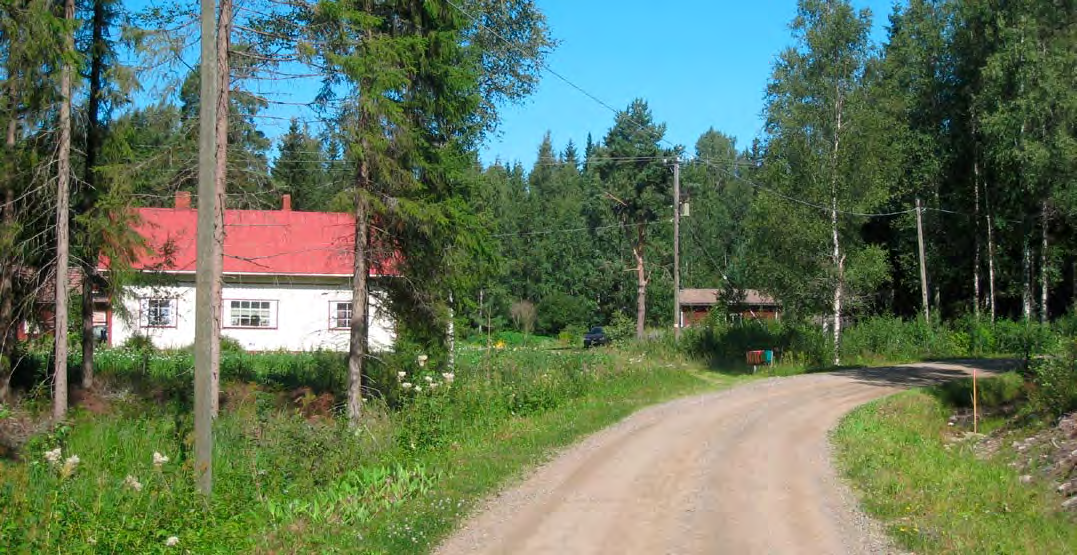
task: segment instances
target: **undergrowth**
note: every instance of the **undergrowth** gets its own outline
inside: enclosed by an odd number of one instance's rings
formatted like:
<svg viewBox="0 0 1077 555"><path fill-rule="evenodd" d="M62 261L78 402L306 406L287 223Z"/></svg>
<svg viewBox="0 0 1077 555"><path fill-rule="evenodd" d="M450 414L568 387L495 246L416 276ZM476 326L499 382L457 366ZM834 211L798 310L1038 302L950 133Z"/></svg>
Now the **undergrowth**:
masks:
<svg viewBox="0 0 1077 555"><path fill-rule="evenodd" d="M1017 471L1001 461L977 458L969 441L947 441L957 430L948 422L955 406L963 406L970 398L970 383L963 381L934 389L909 391L856 409L842 421L834 435L839 467L861 493L865 509L886 524L892 535L905 548L917 553L975 554L988 553L1072 553L1077 546L1077 525L1059 509L1057 496L1043 485L1021 483ZM982 398L987 409L1017 402L1023 394L1022 379L1013 373L997 379L980 380Z"/></svg>
<svg viewBox="0 0 1077 555"><path fill-rule="evenodd" d="M680 362L634 357L615 350L537 350L505 346L497 350L460 349L455 374L410 360L387 358L374 385L383 393L368 398L361 428L350 429L337 414L305 416L302 401L285 405L271 387L255 387L252 393L225 405L215 427L214 496L207 502L193 489L192 418L184 406L127 394L103 394L110 404L105 415L76 410L70 424L33 437L22 449L20 461L0 461L0 552L20 553L163 552L178 549L193 553L296 552L423 553L449 532L479 499L510 477L543 460L554 449L620 419L642 405L733 382L721 377L702 380ZM150 381L186 375L181 371L139 374Z"/></svg>

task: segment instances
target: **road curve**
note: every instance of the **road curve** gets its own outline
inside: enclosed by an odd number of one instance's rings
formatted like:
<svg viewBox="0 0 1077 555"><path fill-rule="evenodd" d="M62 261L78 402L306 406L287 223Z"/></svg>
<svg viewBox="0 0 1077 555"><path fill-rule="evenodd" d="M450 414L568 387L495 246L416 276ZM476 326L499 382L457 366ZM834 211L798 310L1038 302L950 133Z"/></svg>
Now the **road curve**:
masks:
<svg viewBox="0 0 1077 555"><path fill-rule="evenodd" d="M830 463L828 433L844 414L859 404L911 387L962 377L975 365L986 372L1003 368L999 361L967 363L932 363L771 379L711 394L687 398L646 409L572 447L518 485L498 495L435 552L440 555L473 554L731 554L782 553L831 555L893 553L875 526L859 513L854 499L839 481Z"/></svg>

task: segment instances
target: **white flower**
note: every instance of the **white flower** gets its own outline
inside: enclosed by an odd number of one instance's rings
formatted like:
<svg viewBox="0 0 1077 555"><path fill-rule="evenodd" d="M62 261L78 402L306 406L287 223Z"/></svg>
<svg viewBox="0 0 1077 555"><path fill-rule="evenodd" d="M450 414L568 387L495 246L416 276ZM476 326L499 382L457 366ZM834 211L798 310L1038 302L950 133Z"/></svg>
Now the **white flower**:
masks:
<svg viewBox="0 0 1077 555"><path fill-rule="evenodd" d="M409 382L403 382L401 385L402 388L406 390L410 390L413 386L414 385Z"/></svg>
<svg viewBox="0 0 1077 555"><path fill-rule="evenodd" d="M446 382L451 384L453 382L454 378L454 373L447 372L442 374L442 376Z"/></svg>
<svg viewBox="0 0 1077 555"><path fill-rule="evenodd" d="M430 383L429 387L431 390L436 389L439 385L439 383L437 382L432 382L434 383Z"/></svg>
<svg viewBox="0 0 1077 555"><path fill-rule="evenodd" d="M427 383L431 383L433 382L433 378L430 376L425 376L424 378Z"/></svg>
<svg viewBox="0 0 1077 555"><path fill-rule="evenodd" d="M419 386L415 386L415 390L418 394L419 393L422 391L422 388Z"/></svg>
<svg viewBox="0 0 1077 555"><path fill-rule="evenodd" d="M66 478L72 475L75 471L80 461L79 457L76 455L72 455L65 460L60 472L62 477Z"/></svg>
<svg viewBox="0 0 1077 555"><path fill-rule="evenodd" d="M170 537L166 539L165 544L166 546L171 547L178 545L179 541L179 538L175 536L170 536Z"/></svg>
<svg viewBox="0 0 1077 555"><path fill-rule="evenodd" d="M153 463L156 469L160 469L162 465L169 462L169 457L163 455L157 452L153 452Z"/></svg>
<svg viewBox="0 0 1077 555"><path fill-rule="evenodd" d="M417 357L417 361L420 367L425 367L428 357L427 355L420 355Z"/></svg>
<svg viewBox="0 0 1077 555"><path fill-rule="evenodd" d="M143 486L140 482L138 482L137 478L132 475L127 475L124 481L124 485L132 489L137 492L141 491Z"/></svg>
<svg viewBox="0 0 1077 555"><path fill-rule="evenodd" d="M398 380L402 380L406 377L407 373L404 371L399 371L397 374Z"/></svg>
<svg viewBox="0 0 1077 555"><path fill-rule="evenodd" d="M61 448L59 447L52 450L44 452L44 457L49 463L54 464L59 464L62 458Z"/></svg>

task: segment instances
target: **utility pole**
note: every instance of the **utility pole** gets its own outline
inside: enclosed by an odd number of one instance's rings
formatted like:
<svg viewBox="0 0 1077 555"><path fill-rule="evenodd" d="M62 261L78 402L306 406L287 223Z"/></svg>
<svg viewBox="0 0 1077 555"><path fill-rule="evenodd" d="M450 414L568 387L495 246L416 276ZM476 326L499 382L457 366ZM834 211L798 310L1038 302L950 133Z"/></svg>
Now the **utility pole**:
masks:
<svg viewBox="0 0 1077 555"><path fill-rule="evenodd" d="M680 178L679 157L675 157L673 163L673 185L674 207L674 262L673 269L674 321L675 339L679 340L681 335L681 306L679 298L680 282L679 243L680 208L681 207L680 188Z"/></svg>
<svg viewBox="0 0 1077 555"><path fill-rule="evenodd" d="M195 368L195 472L198 490L207 497L212 493L213 423L213 385L215 340L219 341L214 329L216 325L215 302L215 282L219 279L221 262L215 249L217 200L216 182L218 77L216 0L201 0L201 34L199 149L196 284L195 342L194 350Z"/></svg>
<svg viewBox="0 0 1077 555"><path fill-rule="evenodd" d="M916 214L919 256L920 276L922 297L923 309L926 322L930 325L930 313L928 296L927 273L925 259L925 253L922 220L922 210L920 198L916 197Z"/></svg>

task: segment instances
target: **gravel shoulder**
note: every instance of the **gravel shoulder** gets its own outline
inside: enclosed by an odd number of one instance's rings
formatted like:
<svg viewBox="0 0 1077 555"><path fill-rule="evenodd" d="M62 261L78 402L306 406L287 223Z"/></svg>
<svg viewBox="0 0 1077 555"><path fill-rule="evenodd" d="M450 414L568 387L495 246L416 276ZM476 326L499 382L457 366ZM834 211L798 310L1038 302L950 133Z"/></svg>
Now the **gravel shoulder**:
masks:
<svg viewBox="0 0 1077 555"><path fill-rule="evenodd" d="M648 408L576 444L518 484L488 500L485 506L435 552L441 555L470 553L541 554L644 554L749 553L860 554L894 553L877 525L857 510L855 498L832 468L828 433L845 413L863 403L904 389L965 376L974 366L988 373L1000 363L989 361L921 364L764 380L725 391L682 399Z"/></svg>

